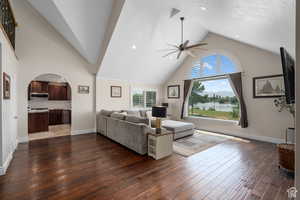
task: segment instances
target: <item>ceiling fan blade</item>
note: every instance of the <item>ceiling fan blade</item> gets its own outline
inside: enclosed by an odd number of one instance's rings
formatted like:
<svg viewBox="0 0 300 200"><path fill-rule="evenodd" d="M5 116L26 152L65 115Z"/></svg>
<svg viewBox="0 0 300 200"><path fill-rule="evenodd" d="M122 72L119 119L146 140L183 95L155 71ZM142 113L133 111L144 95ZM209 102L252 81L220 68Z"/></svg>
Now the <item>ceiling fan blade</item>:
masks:
<svg viewBox="0 0 300 200"><path fill-rule="evenodd" d="M186 47L186 49L190 49L193 48L207 45L207 43L201 43L197 44Z"/></svg>
<svg viewBox="0 0 300 200"><path fill-rule="evenodd" d="M192 57L196 57L196 56L195 53L194 55L192 51L188 50L184 51L190 56Z"/></svg>
<svg viewBox="0 0 300 200"><path fill-rule="evenodd" d="M179 46L172 44L167 43L168 46L174 47L178 49L179 47Z"/></svg>
<svg viewBox="0 0 300 200"><path fill-rule="evenodd" d="M189 42L189 40L186 40L183 44L183 48L184 50L187 46Z"/></svg>
<svg viewBox="0 0 300 200"><path fill-rule="evenodd" d="M175 51L169 52L169 53L163 56L163 58L168 57L168 56L177 52L179 51L177 50Z"/></svg>
<svg viewBox="0 0 300 200"><path fill-rule="evenodd" d="M179 59L182 53L182 51L179 51L178 56L177 54L177 59Z"/></svg>
<svg viewBox="0 0 300 200"><path fill-rule="evenodd" d="M174 51L179 49L174 48L172 49L160 49L156 50L161 52L164 51Z"/></svg>

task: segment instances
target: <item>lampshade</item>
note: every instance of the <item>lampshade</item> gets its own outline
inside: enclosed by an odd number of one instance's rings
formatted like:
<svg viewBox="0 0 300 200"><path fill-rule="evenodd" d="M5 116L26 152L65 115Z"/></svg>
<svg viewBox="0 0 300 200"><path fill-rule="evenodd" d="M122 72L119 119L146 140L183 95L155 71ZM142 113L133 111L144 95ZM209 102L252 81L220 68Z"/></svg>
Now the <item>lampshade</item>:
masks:
<svg viewBox="0 0 300 200"><path fill-rule="evenodd" d="M152 116L154 117L165 118L166 116L166 111L167 111L166 107L160 106L155 106L157 107L152 107Z"/></svg>

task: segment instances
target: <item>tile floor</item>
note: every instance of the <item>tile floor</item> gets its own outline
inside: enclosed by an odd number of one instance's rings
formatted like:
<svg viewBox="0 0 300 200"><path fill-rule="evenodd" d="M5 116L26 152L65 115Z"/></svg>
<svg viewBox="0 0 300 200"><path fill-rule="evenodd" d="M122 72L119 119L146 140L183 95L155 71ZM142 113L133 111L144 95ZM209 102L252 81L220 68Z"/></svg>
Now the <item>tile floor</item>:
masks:
<svg viewBox="0 0 300 200"><path fill-rule="evenodd" d="M30 141L34 140L38 140L41 139L57 137L70 135L71 133L71 125L69 124L65 125L61 125L49 126L49 131L47 132L43 132L31 134L29 134L29 139Z"/></svg>

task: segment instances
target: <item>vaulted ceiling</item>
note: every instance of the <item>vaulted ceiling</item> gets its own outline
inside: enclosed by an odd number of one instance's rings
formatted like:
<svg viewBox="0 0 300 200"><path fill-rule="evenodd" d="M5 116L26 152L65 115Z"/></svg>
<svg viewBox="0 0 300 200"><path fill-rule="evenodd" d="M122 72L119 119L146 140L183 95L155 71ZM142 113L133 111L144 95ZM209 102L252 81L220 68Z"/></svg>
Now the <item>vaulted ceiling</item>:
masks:
<svg viewBox="0 0 300 200"><path fill-rule="evenodd" d="M111 16L114 11L115 0L90 0L86 1L82 0L48 0L44 1L38 0L28 0L31 4L41 15L45 17L48 22L55 27L55 28L90 64L97 64L99 58L104 52L104 48L102 48L105 42L106 35L109 25Z"/></svg>
<svg viewBox="0 0 300 200"><path fill-rule="evenodd" d="M105 32L110 25L115 1L121 0L88 0L49 0L45 1L37 0L28 0L78 51L89 63L96 63L95 68L98 72L97 76L101 78L123 80L147 83L163 83L168 77L185 59L185 55L179 60L173 57L163 58L164 52L160 50L168 48L167 43L178 44L180 40L180 24L179 17L184 16L186 20L185 25L185 38L194 42L201 41L209 31L279 54L279 47L284 46L294 55L295 17L295 0L252 0L228 0L224 1L214 0L126 0L123 7L119 10L120 16L116 21L116 26L108 38ZM170 19L170 12L173 7L182 11ZM104 43L105 38L110 40Z"/></svg>

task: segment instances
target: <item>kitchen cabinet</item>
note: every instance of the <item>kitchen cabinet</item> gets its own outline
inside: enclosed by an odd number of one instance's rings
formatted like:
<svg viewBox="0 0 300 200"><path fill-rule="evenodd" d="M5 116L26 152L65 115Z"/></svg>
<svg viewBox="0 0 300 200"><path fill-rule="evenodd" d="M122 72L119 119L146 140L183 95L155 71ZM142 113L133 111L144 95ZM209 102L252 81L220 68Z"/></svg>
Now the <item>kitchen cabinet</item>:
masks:
<svg viewBox="0 0 300 200"><path fill-rule="evenodd" d="M29 89L30 93L48 93L48 82L40 81L32 81L30 84Z"/></svg>
<svg viewBox="0 0 300 200"><path fill-rule="evenodd" d="M49 121L49 112L40 112L36 113L29 113L28 116L28 130L29 134L41 132L46 132L48 131Z"/></svg>
<svg viewBox="0 0 300 200"><path fill-rule="evenodd" d="M69 100L68 97L68 85L61 85L49 84L48 89L49 87L49 100Z"/></svg>
<svg viewBox="0 0 300 200"><path fill-rule="evenodd" d="M71 124L71 110L53 109L55 110L50 110L49 113L49 125L54 125L67 124Z"/></svg>

